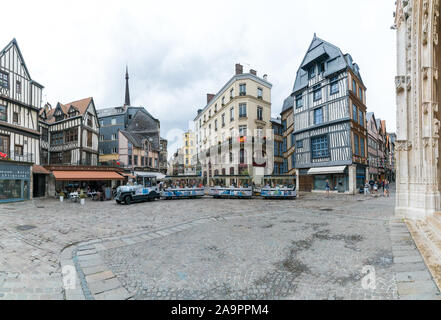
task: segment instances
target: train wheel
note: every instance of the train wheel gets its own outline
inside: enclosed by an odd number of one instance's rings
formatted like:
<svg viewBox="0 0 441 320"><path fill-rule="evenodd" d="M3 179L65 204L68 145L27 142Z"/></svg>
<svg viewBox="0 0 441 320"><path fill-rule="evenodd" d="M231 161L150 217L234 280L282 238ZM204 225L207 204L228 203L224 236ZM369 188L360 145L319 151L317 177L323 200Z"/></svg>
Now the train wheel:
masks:
<svg viewBox="0 0 441 320"><path fill-rule="evenodd" d="M126 196L124 199L124 201L126 205L130 205L131 203L131 197L130 196Z"/></svg>

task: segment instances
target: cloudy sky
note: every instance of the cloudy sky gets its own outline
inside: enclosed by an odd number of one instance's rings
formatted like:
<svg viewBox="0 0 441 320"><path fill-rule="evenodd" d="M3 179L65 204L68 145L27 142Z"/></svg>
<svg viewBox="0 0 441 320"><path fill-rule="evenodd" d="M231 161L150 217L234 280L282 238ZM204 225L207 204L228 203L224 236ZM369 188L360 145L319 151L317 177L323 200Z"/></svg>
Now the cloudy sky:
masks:
<svg viewBox="0 0 441 320"><path fill-rule="evenodd" d="M132 105L144 106L161 121L161 135L170 140L169 153L178 146L177 137L195 116L197 110L206 104L206 93L215 93L233 76L235 63L242 63L246 70L255 69L260 76L266 73L273 85L272 96L272 114L280 114L283 101L291 92L295 75L314 34L340 47L343 53L350 53L360 67L364 82L368 88L367 97L368 109L387 122L388 131L395 131L395 107L394 80L396 67L395 58L395 32L390 29L393 23L394 0L305 0L200 1L196 0L176 1L168 0L82 1L49 0L29 1L22 0L2 2L2 28L0 34L0 47L5 46L13 38L17 39L32 77L44 86L44 100L54 105L57 101L64 103L93 96L98 109L122 105L124 98L124 79L125 65L129 66Z"/></svg>

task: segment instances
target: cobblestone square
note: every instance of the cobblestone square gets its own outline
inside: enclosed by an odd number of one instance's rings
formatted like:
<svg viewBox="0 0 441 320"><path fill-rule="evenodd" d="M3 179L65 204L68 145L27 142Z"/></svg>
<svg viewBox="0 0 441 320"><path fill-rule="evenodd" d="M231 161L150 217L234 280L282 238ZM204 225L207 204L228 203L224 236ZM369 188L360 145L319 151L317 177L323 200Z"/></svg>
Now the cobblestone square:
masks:
<svg viewBox="0 0 441 320"><path fill-rule="evenodd" d="M236 200L216 200L209 198L197 200L159 201L123 206L110 202L87 202L85 206L48 199L0 206L0 299L267 299L395 299L409 297L425 297L438 298L436 288L431 287L431 278L404 224L393 217L394 198L356 196L312 194L307 193L292 201ZM64 266L71 266L76 272L75 289L65 289L62 271ZM413 280L421 282L422 291L413 291ZM368 281L372 272L376 272L374 283Z"/></svg>

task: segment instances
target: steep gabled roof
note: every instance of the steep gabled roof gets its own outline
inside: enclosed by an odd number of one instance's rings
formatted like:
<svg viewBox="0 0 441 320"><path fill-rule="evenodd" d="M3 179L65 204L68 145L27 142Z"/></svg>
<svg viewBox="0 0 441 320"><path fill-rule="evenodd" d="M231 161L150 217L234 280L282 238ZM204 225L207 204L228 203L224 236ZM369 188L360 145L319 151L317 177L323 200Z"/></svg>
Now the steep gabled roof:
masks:
<svg viewBox="0 0 441 320"><path fill-rule="evenodd" d="M22 65L29 79L31 79L31 77L20 49L18 45L17 41L14 37L11 42L9 42L7 46L1 51L0 52L0 56L3 56L11 47L15 47L19 56L20 61L21 59Z"/></svg>
<svg viewBox="0 0 441 320"><path fill-rule="evenodd" d="M92 103L93 99L92 97L91 97L65 104L57 103L57 107L54 109L48 111L47 114L47 120L46 122L50 123L54 123L55 121L55 114L57 110L60 110L63 114L68 115L70 110L73 108L79 112L79 115L84 115L86 112L90 104Z"/></svg>
<svg viewBox="0 0 441 320"><path fill-rule="evenodd" d="M138 134L129 132L127 131L120 130L120 131L128 140L134 146L138 148L142 148L143 146L143 140L146 139L142 136Z"/></svg>
<svg viewBox="0 0 441 320"><path fill-rule="evenodd" d="M308 70L314 62L328 61L327 69L324 74L325 77L348 68L350 68L359 78L362 84L363 82L359 72L359 68L357 64L353 63L351 56L348 54L344 55L338 47L326 41L319 38L314 33L314 37L297 72L293 90L293 94L307 87L309 82L308 75Z"/></svg>

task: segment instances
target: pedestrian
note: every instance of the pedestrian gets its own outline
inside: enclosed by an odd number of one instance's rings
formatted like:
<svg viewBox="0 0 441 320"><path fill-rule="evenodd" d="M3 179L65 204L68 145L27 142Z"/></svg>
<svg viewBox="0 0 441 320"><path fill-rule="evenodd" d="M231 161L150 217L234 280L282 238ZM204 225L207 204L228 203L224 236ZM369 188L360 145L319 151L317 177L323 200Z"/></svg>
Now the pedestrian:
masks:
<svg viewBox="0 0 441 320"><path fill-rule="evenodd" d="M375 182L375 181L371 179L369 182L370 188L371 193L373 193L373 189Z"/></svg>
<svg viewBox="0 0 441 320"><path fill-rule="evenodd" d="M330 187L329 180L326 180L326 196L329 197L330 191Z"/></svg>
<svg viewBox="0 0 441 320"><path fill-rule="evenodd" d="M375 196L378 196L378 184L377 180L374 184L373 189L374 191L373 192Z"/></svg>
<svg viewBox="0 0 441 320"><path fill-rule="evenodd" d="M364 187L364 194L365 196L369 194L370 194L370 185L368 181L366 180Z"/></svg>
<svg viewBox="0 0 441 320"><path fill-rule="evenodd" d="M388 196L386 197L390 197L390 182L387 180L386 180L384 188L385 197Z"/></svg>

